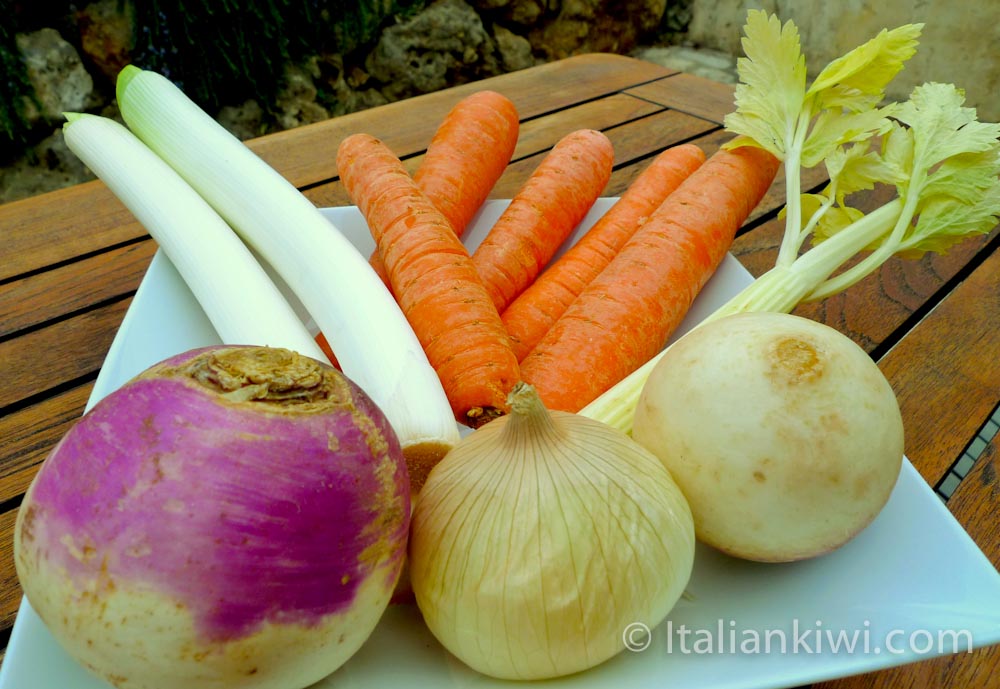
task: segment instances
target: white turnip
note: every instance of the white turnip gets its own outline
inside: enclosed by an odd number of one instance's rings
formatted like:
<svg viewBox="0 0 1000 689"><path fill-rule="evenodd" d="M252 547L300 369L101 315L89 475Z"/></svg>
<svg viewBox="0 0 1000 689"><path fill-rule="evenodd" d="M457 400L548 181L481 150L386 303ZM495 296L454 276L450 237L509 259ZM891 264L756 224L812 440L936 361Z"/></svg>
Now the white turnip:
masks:
<svg viewBox="0 0 1000 689"><path fill-rule="evenodd" d="M903 455L903 424L894 392L874 362L858 345L832 328L798 316L774 313L748 313L729 316L696 328L670 347L653 371L642 392L636 412L633 436L663 461L691 504L698 539L729 554L758 561L790 561L814 556L839 548L872 521L887 501L899 474Z"/></svg>
<svg viewBox="0 0 1000 689"><path fill-rule="evenodd" d="M330 366L285 350L262 347L219 347L194 350L157 364L99 402L69 431L46 460L25 497L15 529L15 556L19 579L32 606L56 638L79 662L118 687L277 687L293 689L311 684L334 671L362 645L385 610L402 566L410 517L409 484L399 444L383 414L359 388Z"/></svg>

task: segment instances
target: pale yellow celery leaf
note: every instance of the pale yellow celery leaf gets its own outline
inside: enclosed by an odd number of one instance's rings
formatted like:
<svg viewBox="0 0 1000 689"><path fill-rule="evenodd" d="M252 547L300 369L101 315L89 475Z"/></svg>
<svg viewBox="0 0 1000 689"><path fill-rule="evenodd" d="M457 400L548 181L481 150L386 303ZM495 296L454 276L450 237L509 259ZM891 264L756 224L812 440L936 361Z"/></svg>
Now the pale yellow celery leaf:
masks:
<svg viewBox="0 0 1000 689"><path fill-rule="evenodd" d="M897 178L896 185L900 196L904 196L908 187L914 163L915 144L913 131L894 122L889 130L882 136L881 156L886 165L895 171Z"/></svg>
<svg viewBox="0 0 1000 689"><path fill-rule="evenodd" d="M972 204L963 203L950 196L937 196L926 200L915 225L901 243L899 253L905 257L915 257L926 251L944 253L952 246L972 235L989 233L997 224L1000 213L1000 181L997 181L982 194L979 202Z"/></svg>
<svg viewBox="0 0 1000 689"><path fill-rule="evenodd" d="M828 193L820 193L816 194L800 194L800 203L802 222L802 230L806 227L810 218L826 203L829 198ZM785 219L787 215L786 208L782 208L779 212L778 219Z"/></svg>
<svg viewBox="0 0 1000 689"><path fill-rule="evenodd" d="M813 229L811 244L818 244L854 224L866 215L861 211L852 207L835 205L828 209Z"/></svg>
<svg viewBox="0 0 1000 689"><path fill-rule="evenodd" d="M747 136L784 161L787 143L790 139L804 102L807 75L804 57L801 52L798 30L790 20L783 25L778 18L761 10L751 10L748 14L742 44L745 56L737 60L739 80L735 90L736 110L726 115L723 122L727 130Z"/></svg>
<svg viewBox="0 0 1000 689"><path fill-rule="evenodd" d="M828 110L821 111L815 120L803 145L801 163L803 168L810 168L820 163L839 146L847 143L865 141L875 135L887 132L892 122L887 118L892 112L892 106L855 113L845 113Z"/></svg>
<svg viewBox="0 0 1000 689"><path fill-rule="evenodd" d="M891 104L878 108L886 86L902 68L905 61L914 54L922 25L912 24L888 31L883 30L874 38L832 62L820 73L807 91L806 97L814 99L813 110L819 113L803 146L802 163L803 168L813 167L829 155L837 146L850 142L862 141L887 131L896 106Z"/></svg>
<svg viewBox="0 0 1000 689"><path fill-rule="evenodd" d="M739 135L726 142L722 146L722 148L730 150L745 146L757 148L774 153L770 149L762 145L755 139L746 135Z"/></svg>
<svg viewBox="0 0 1000 689"><path fill-rule="evenodd" d="M984 191L994 184L1000 174L1000 142L998 145L989 151L956 155L945 160L932 171L923 187L922 195L929 198L944 195L949 196L963 203L976 203L982 195Z"/></svg>
<svg viewBox="0 0 1000 689"><path fill-rule="evenodd" d="M826 158L825 162L829 176L836 181L837 204L845 205L845 197L859 191L873 189L876 183L897 184L903 177L903 172L886 160L877 152L865 145L856 144L849 146L839 147Z"/></svg>
<svg viewBox="0 0 1000 689"><path fill-rule="evenodd" d="M866 144L855 144L835 149L824 161L831 180L821 194L802 194L800 200L805 224L834 193L836 204L826 210L813 229L812 244L819 243L864 217L863 212L848 205L846 197L856 192L873 189L877 183L895 183L903 173L887 162Z"/></svg>
<svg viewBox="0 0 1000 689"><path fill-rule="evenodd" d="M891 30L882 30L878 35L827 65L814 80L806 95L816 95L822 107L830 107L834 103L839 107L852 109L850 94L855 94L860 103L859 108L871 107L862 104L872 102L865 96L876 96L876 102L881 99L887 86L903 67L905 62L915 53L923 24L907 24ZM831 97L830 104L824 100Z"/></svg>
<svg viewBox="0 0 1000 689"><path fill-rule="evenodd" d="M909 126L913 133L915 148L914 165L918 165L925 171L949 157L962 154L988 151L995 145L1000 132L999 124L977 122L975 109L964 107L965 97L963 92L952 84L944 84L931 82L915 87L908 101L900 105L894 117Z"/></svg>

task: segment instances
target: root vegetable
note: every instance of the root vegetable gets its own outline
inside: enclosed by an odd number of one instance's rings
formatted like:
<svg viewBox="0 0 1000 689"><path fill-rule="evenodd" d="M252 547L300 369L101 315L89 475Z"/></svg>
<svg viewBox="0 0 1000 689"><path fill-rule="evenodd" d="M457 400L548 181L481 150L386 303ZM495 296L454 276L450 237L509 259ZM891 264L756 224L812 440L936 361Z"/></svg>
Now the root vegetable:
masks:
<svg viewBox="0 0 1000 689"><path fill-rule="evenodd" d="M769 313L749 313L729 316L696 328L675 343L655 366L638 401L632 437L660 458L690 501L698 539L732 555L759 561L789 561L811 557L839 548L870 523L886 503L900 471L903 454L903 424L892 388L868 355L850 339L827 326L795 315Z"/></svg>
<svg viewBox="0 0 1000 689"><path fill-rule="evenodd" d="M157 364L99 402L70 430L46 460L27 493L14 531L17 573L30 604L67 651L84 666L119 687L266 688L296 689L318 681L344 663L367 639L387 605L402 566L409 523L409 486L400 446L383 414L361 390L331 367L286 350L261 347L211 347L182 354Z"/></svg>

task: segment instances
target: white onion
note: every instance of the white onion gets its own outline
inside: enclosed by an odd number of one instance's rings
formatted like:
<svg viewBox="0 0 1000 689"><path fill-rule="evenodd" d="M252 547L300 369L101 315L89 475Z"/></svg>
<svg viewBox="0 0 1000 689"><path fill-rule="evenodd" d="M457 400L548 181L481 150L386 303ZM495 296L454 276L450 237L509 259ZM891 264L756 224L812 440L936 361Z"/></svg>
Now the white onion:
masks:
<svg viewBox="0 0 1000 689"><path fill-rule="evenodd" d="M690 511L680 491L658 460L628 437L606 425L574 414L546 411L531 387L520 385L511 396L512 413L489 423L462 440L431 472L417 502L411 531L410 574L416 599L428 627L447 649L478 672L504 679L545 679L582 671L606 661L624 648L623 630L634 622L653 627L663 620L682 593L691 573L694 554L694 533Z"/></svg>

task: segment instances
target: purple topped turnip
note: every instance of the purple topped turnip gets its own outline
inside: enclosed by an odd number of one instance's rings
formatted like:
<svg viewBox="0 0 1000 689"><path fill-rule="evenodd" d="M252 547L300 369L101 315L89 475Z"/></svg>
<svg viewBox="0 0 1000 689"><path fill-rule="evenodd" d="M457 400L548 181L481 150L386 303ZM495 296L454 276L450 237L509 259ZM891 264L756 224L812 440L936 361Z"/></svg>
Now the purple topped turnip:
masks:
<svg viewBox="0 0 1000 689"><path fill-rule="evenodd" d="M72 657L118 687L304 687L328 675L350 658L370 635L388 603L403 563L410 517L409 484L399 443L383 414L361 389L328 365L280 348L223 346L190 351L153 366L98 403L66 435L47 458L25 497L15 531L15 557L19 579L33 608Z"/></svg>

